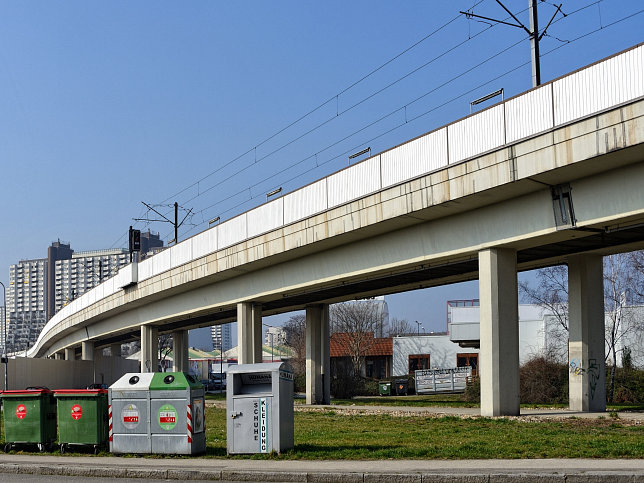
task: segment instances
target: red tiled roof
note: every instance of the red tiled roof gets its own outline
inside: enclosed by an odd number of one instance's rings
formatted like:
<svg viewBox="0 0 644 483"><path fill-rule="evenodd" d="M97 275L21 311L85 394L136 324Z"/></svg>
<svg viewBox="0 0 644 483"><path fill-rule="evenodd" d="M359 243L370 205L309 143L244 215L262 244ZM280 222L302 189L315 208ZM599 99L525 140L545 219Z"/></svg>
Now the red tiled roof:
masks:
<svg viewBox="0 0 644 483"><path fill-rule="evenodd" d="M330 353L330 357L348 357L351 355L350 350L350 346L351 338L356 334L346 333L335 333L331 335L329 349ZM386 338L366 338L364 343L367 348L365 355L368 356L393 356L393 341L391 337ZM373 337L373 333L369 334Z"/></svg>

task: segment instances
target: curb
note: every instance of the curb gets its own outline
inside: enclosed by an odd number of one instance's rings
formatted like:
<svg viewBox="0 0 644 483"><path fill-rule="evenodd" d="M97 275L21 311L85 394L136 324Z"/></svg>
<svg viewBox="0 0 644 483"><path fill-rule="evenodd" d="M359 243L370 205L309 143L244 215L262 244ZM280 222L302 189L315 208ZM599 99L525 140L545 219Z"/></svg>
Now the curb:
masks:
<svg viewBox="0 0 644 483"><path fill-rule="evenodd" d="M24 465L13 463L0 463L0 474L30 474L79 477L130 478L172 480L188 481L193 480L204 480L238 482L251 482L262 481L266 482L331 483L492 483L500 482L543 483L549 482L572 483L590 482L595 483L644 483L644 474L637 474L611 471L601 472L579 472L567 474L539 472L531 473L520 472L462 473L395 473L373 472L364 473L356 472L314 472L219 470L158 469L143 469L101 466L67 466L48 464Z"/></svg>

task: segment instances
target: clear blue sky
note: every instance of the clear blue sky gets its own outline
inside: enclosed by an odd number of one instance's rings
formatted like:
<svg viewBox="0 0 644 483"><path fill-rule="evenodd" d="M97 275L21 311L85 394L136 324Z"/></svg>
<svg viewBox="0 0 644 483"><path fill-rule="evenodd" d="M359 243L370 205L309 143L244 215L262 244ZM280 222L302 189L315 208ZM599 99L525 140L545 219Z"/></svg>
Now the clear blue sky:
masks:
<svg viewBox="0 0 644 483"><path fill-rule="evenodd" d="M530 66L526 65L495 79L529 60L529 43L523 30L458 18L360 83L355 82L474 5L476 0L384 2L365 1L283 2L52 1L1 2L0 9L0 189L2 204L0 280L8 282L8 266L22 259L44 257L48 245L57 239L70 242L76 251L126 246L125 234L133 218L146 215L141 201L156 204L178 202L195 213L180 232L180 240L206 228L208 220L218 215L224 219L260 203L270 189L281 185L286 192L345 166L347 152L369 145L375 153L467 114L470 100L503 86L508 97L530 88ZM542 78L544 82L644 40L642 0L562 0L566 18L557 16L542 43ZM422 321L428 331L444 329L445 299L477 297L476 283L389 298L391 316ZM473 12L500 19L507 16L494 0L482 0ZM526 24L528 0L507 0L505 4ZM448 53L364 102L359 102L453 47ZM556 10L551 2L540 2L540 24L544 26ZM263 141L325 101L321 109L267 142ZM167 241L172 238L170 225L155 223L150 226ZM328 119L328 123L284 148L280 148ZM599 30L568 45L563 42ZM611 23L632 14L637 15L610 27Z"/></svg>

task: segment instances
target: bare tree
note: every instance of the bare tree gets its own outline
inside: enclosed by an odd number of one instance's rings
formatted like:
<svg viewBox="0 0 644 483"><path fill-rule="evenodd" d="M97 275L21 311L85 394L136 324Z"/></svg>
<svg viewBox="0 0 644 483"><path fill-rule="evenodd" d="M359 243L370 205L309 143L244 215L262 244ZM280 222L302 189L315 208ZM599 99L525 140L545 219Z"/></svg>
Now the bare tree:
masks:
<svg viewBox="0 0 644 483"><path fill-rule="evenodd" d="M399 335L403 335L410 334L414 333L414 327L412 327L410 322L406 319L400 319L393 317L389 322L388 327L386 333L388 337L394 337Z"/></svg>
<svg viewBox="0 0 644 483"><path fill-rule="evenodd" d="M568 340L569 336L568 329L568 269L566 265L559 265L544 268L537 271L537 283L535 287L526 282L519 283L519 292L525 301L540 306L543 310L545 320L543 356L558 362L568 361Z"/></svg>
<svg viewBox="0 0 644 483"><path fill-rule="evenodd" d="M608 396L609 403L613 401L615 382L615 374L617 363L617 354L623 350L625 341L638 329L638 322L633 316L633 312L626 308L642 298L632 291L636 286L641 286L644 274L635 269L633 262L634 258L632 253L611 255L604 258L604 296L606 323L605 332L606 342L608 349L607 359L610 357L612 363Z"/></svg>
<svg viewBox="0 0 644 483"><path fill-rule="evenodd" d="M158 357L160 366L163 368L165 367L165 362L167 358L173 349L173 340L171 334L165 334L158 337ZM176 353L173 357L177 357Z"/></svg>
<svg viewBox="0 0 644 483"><path fill-rule="evenodd" d="M558 265L541 269L537 271L537 287L532 287L528 282L523 282L519 283L519 291L527 301L543 308L554 317L553 318L567 333L568 329L568 269L566 265Z"/></svg>
<svg viewBox="0 0 644 483"><path fill-rule="evenodd" d="M293 351L293 356L290 362L293 369L296 374L301 374L305 373L306 367L306 319L304 315L299 314L290 317L288 321L284 324L283 328L285 332L286 343Z"/></svg>
<svg viewBox="0 0 644 483"><path fill-rule="evenodd" d="M644 299L644 249L639 251L635 251L630 254L631 261L633 268L637 273L637 277L634 283L632 288L634 293L638 296L639 299Z"/></svg>
<svg viewBox="0 0 644 483"><path fill-rule="evenodd" d="M338 334L336 341L349 355L354 375L360 374L363 359L375 343L374 335L383 333L385 322L385 314L380 303L374 300L361 300L331 305L330 310L330 329L332 333Z"/></svg>
<svg viewBox="0 0 644 483"><path fill-rule="evenodd" d="M633 312L626 309L627 305L642 301L644 289L644 253L639 252L611 255L603 258L605 323L605 339L608 350L605 356L606 361L610 360L612 364L608 396L609 401L613 401L615 373L618 355L623 348L625 340L635 332L644 328L644 324L633 317ZM552 315L548 317L550 324L546 337L557 337L563 339L568 337L568 271L564 265L541 269L537 273L537 287L524 282L519 284L519 290L529 302L539 305Z"/></svg>

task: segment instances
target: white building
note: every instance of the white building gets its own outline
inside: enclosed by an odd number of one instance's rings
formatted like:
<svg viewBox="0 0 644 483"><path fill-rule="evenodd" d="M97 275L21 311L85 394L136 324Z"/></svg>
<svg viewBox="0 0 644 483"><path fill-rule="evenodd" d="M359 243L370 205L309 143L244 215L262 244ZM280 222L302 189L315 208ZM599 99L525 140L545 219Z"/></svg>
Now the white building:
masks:
<svg viewBox="0 0 644 483"><path fill-rule="evenodd" d="M456 343L450 340L449 335L441 333L439 334L397 336L393 338L393 362L392 373L393 377L411 374L416 370L450 368L465 366L472 366L474 375L477 375L479 348L462 348Z"/></svg>
<svg viewBox="0 0 644 483"><path fill-rule="evenodd" d="M225 324L215 325L211 327L211 334L213 345L213 350L221 350L223 353L229 350L233 347L232 340L232 330L231 332L232 323Z"/></svg>
<svg viewBox="0 0 644 483"><path fill-rule="evenodd" d="M30 260L24 260L10 266L9 273L9 286L7 290L7 347L9 352L25 350L36 340L47 320L46 314L47 306L47 259L34 259Z"/></svg>
<svg viewBox="0 0 644 483"><path fill-rule="evenodd" d="M55 312L57 312L70 302L117 273L120 267L130 264L128 249L110 249L74 253L71 259L55 260Z"/></svg>
<svg viewBox="0 0 644 483"><path fill-rule="evenodd" d="M480 307L475 304L449 304L449 333L393 337L393 376L401 376L411 373L417 369L438 369L471 366L475 375L478 371L480 338L479 315ZM522 364L533 357L555 348L560 351L561 337L553 338L554 320L541 308L534 305L519 305L519 340L520 362Z"/></svg>
<svg viewBox="0 0 644 483"><path fill-rule="evenodd" d="M7 289L7 352L23 351L32 345L36 340L47 320L71 301L117 273L119 268L129 263L129 253L127 249L113 249L74 253L69 243L58 241L52 243L48 250L47 258L24 260L10 266L9 273L9 285ZM163 244L157 235L147 232L141 236L148 250Z"/></svg>
<svg viewBox="0 0 644 483"><path fill-rule="evenodd" d="M540 306L534 305L519 305L519 355L521 365L532 357L543 355L563 363L568 363L568 332L554 316ZM618 366L622 364L622 351L626 348L630 349L633 365L637 367L644 367L644 306L628 306L620 309L618 314L605 313L606 328L608 332L613 323L612 318L619 317L617 336L615 342ZM450 340L465 347L478 347L480 335L480 309L477 305L470 307L451 307ZM610 348L607 341L605 352L607 358L610 353Z"/></svg>
<svg viewBox="0 0 644 483"><path fill-rule="evenodd" d="M285 330L281 327L268 327L265 333L265 343L267 346L271 346L286 345L286 334Z"/></svg>

